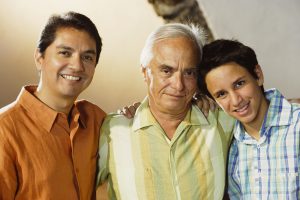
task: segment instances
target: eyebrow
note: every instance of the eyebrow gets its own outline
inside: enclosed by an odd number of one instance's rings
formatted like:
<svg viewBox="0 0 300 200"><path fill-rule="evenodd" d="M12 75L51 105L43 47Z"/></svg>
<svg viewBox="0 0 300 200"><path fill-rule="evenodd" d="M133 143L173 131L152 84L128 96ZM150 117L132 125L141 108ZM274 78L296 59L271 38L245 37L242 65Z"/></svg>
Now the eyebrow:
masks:
<svg viewBox="0 0 300 200"><path fill-rule="evenodd" d="M55 48L60 49L62 49L72 51L74 51L74 49L68 46L63 45L59 45ZM90 49L83 52L85 53L92 54L96 55L96 54L95 50Z"/></svg>
<svg viewBox="0 0 300 200"><path fill-rule="evenodd" d="M243 79L247 76L243 76L241 77L240 77L233 82L233 84L235 84L239 82L239 80L240 82L242 78Z"/></svg>
<svg viewBox="0 0 300 200"><path fill-rule="evenodd" d="M173 68L173 67L165 64L161 64L160 66L159 64L159 68L163 69L164 68Z"/></svg>

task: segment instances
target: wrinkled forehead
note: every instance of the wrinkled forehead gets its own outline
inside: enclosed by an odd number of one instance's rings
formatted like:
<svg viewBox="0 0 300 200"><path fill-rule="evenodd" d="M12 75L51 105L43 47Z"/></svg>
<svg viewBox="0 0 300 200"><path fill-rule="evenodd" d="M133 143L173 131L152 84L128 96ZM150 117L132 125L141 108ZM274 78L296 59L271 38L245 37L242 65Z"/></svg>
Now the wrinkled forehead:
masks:
<svg viewBox="0 0 300 200"><path fill-rule="evenodd" d="M199 50L192 40L189 39L184 37L180 37L176 38L172 38L161 40L157 42L153 45L153 56L152 60L154 60L158 62L167 62L171 64L169 65L182 65L182 64L194 67L198 66L200 62L200 55Z"/></svg>

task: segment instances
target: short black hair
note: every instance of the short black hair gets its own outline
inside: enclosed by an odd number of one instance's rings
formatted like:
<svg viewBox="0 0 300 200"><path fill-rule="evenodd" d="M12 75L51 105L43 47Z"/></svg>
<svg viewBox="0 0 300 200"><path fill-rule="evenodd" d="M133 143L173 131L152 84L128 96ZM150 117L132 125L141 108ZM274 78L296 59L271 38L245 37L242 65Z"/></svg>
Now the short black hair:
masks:
<svg viewBox="0 0 300 200"><path fill-rule="evenodd" d="M205 80L206 76L211 70L228 63L233 62L243 67L256 79L258 78L255 72L255 68L258 64L257 58L255 53L253 49L247 46L236 40L219 39L207 44L203 48L203 53L202 60L199 67L200 75L198 79L198 86L200 91L211 97L212 97L208 91L207 86ZM261 86L262 91L264 92L263 86Z"/></svg>
<svg viewBox="0 0 300 200"><path fill-rule="evenodd" d="M78 30L82 30L87 32L95 41L96 45L96 63L98 63L102 47L102 41L97 29L94 23L86 16L82 14L71 11L66 13L58 15L59 14L55 14L50 17L47 22L41 33L38 43L37 47L42 55L44 55L44 53L49 45L51 45L55 39L57 30L61 28L74 28Z"/></svg>

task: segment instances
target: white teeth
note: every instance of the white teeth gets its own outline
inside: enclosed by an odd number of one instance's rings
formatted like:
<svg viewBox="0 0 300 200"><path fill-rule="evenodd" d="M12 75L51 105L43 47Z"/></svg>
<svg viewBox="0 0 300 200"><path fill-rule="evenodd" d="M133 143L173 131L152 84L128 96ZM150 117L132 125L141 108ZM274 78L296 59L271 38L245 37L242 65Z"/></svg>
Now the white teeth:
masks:
<svg viewBox="0 0 300 200"><path fill-rule="evenodd" d="M236 112L240 112L245 110L246 108L247 110L248 104L245 105L241 108L240 109L236 109Z"/></svg>
<svg viewBox="0 0 300 200"><path fill-rule="evenodd" d="M80 78L81 77L77 77L69 75L62 75L62 77L68 80L78 81Z"/></svg>

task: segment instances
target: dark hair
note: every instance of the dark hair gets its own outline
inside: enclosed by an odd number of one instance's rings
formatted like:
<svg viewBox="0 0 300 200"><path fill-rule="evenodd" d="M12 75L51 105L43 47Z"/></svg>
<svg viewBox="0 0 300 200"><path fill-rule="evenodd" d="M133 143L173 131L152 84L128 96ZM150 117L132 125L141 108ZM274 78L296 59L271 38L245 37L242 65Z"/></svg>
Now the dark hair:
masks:
<svg viewBox="0 0 300 200"><path fill-rule="evenodd" d="M230 40L220 39L212 42L208 44L203 47L203 53L202 60L199 67L200 75L198 81L198 85L200 90L204 93L211 97L212 97L208 91L207 86L205 80L206 76L211 70L216 68L227 63L234 62L244 68L256 79L258 78L255 72L255 68L258 63L255 53L253 49L247 46L236 40ZM261 86L262 92L264 92L263 86Z"/></svg>
<svg viewBox="0 0 300 200"><path fill-rule="evenodd" d="M48 46L52 44L52 43L55 39L57 30L61 28L65 28L67 27L74 28L80 30L86 31L95 41L96 45L96 63L98 63L102 47L102 41L97 29L94 23L86 16L82 14L70 11L66 13L59 15L56 14L51 16L48 20L44 28L41 33L38 43L37 48L38 48L40 53L44 54L44 53Z"/></svg>

